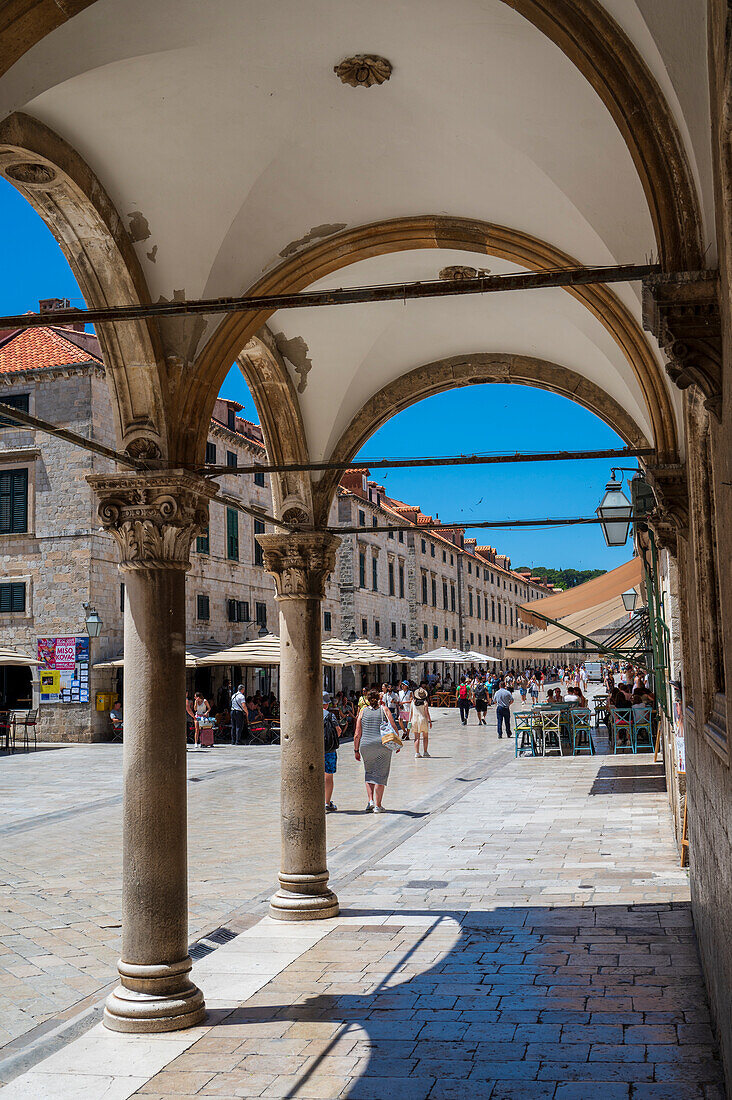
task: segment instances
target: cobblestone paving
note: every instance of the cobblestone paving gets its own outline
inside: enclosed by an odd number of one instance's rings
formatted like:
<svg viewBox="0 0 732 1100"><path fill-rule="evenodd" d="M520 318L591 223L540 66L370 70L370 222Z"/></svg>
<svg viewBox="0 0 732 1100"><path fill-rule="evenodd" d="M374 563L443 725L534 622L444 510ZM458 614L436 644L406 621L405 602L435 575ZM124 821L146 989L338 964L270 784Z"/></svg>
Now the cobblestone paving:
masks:
<svg viewBox="0 0 732 1100"><path fill-rule="evenodd" d="M278 1097L425 1100L517 1100L521 1098L631 1100L722 1100L723 1084L712 1035L690 913L686 872L679 871L666 798L651 760L597 757L585 759L511 760L444 809L419 822L408 836L357 874L336 883L345 920L243 1004L224 1006L214 1027L135 1092L142 1097Z"/></svg>
<svg viewBox="0 0 732 1100"><path fill-rule="evenodd" d="M121 745L66 745L30 754L0 757L0 1058L16 1051L23 1037L97 993L114 979L120 949L121 813ZM218 748L188 755L190 928L191 941L216 927L234 911L251 908L254 898L275 888L279 853L279 749L266 747ZM455 712L443 712L434 729L432 761L415 761L411 751L404 751L393 771L389 799L403 813L376 818L360 813L364 803L361 769L355 764L350 744L342 746L334 796L345 812L327 818L332 868L349 867L360 858L361 837L368 845L417 820L452 789L459 794L464 786L453 779L487 756L497 764L506 761L509 750L473 723L458 734Z"/></svg>

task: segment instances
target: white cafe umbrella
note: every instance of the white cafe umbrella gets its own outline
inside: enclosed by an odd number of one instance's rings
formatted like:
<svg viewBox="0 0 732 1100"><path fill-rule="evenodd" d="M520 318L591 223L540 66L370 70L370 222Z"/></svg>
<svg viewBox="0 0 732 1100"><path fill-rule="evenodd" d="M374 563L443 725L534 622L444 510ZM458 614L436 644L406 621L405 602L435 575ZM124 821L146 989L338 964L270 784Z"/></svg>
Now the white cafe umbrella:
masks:
<svg viewBox="0 0 732 1100"><path fill-rule="evenodd" d="M38 666L39 662L36 658L26 654L18 652L6 647L0 647L0 667L19 667Z"/></svg>

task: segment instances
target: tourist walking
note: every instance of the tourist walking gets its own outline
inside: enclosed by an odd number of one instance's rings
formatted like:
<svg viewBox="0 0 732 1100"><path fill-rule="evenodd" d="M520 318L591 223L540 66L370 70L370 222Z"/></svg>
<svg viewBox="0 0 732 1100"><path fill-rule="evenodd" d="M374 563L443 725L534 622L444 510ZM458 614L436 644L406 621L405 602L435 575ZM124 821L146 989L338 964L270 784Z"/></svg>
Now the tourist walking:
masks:
<svg viewBox="0 0 732 1100"><path fill-rule="evenodd" d="M382 741L382 733L391 729L398 736L395 724L387 708L380 705L378 688L371 688L367 694L367 705L359 712L354 739L354 753L356 760L363 760L365 775L365 782L368 801L366 812L383 813L382 801L385 787L388 781L393 753ZM398 745L395 751L399 751Z"/></svg>
<svg viewBox="0 0 732 1100"><path fill-rule="evenodd" d="M506 735L507 739L511 740L510 708L514 701L512 693L507 690L502 680L495 695L498 739L502 739L502 729L505 725Z"/></svg>
<svg viewBox="0 0 732 1100"><path fill-rule="evenodd" d="M337 753L341 729L329 708L331 697L327 691L323 691L324 754L325 790L325 812L329 813L337 810L337 806L333 801L334 777L337 769Z"/></svg>
<svg viewBox="0 0 732 1100"><path fill-rule="evenodd" d="M463 679L458 689L457 696L457 700L461 721L464 726L467 725L467 720L470 707L470 689L467 681Z"/></svg>
<svg viewBox="0 0 732 1100"><path fill-rule="evenodd" d="M428 746L429 732L432 726L432 720L429 712L427 692L420 687L415 694L410 707L410 725L414 736L415 752L415 758L429 758ZM423 751L420 753L420 738L422 742Z"/></svg>
<svg viewBox="0 0 732 1100"><path fill-rule="evenodd" d="M246 697L244 693L244 685L240 684L231 699L231 741L232 745L242 745L245 731L248 732Z"/></svg>
<svg viewBox="0 0 732 1100"><path fill-rule="evenodd" d="M210 708L209 704L201 692L195 692L193 708L194 714L194 747L198 749L202 749L201 738L201 723L206 721L210 713Z"/></svg>
<svg viewBox="0 0 732 1100"><path fill-rule="evenodd" d="M399 695L399 712L400 726L403 732L403 740L409 740L410 730L410 724L411 704L413 700L413 693L409 682L405 680L401 684Z"/></svg>
<svg viewBox="0 0 732 1100"><path fill-rule="evenodd" d="M529 683L529 694L530 694L533 706L537 705L539 695L540 687L535 674L533 674Z"/></svg>
<svg viewBox="0 0 732 1100"><path fill-rule="evenodd" d="M485 681L479 678L474 687L473 700L479 725L486 725L486 721L488 702L488 696Z"/></svg>

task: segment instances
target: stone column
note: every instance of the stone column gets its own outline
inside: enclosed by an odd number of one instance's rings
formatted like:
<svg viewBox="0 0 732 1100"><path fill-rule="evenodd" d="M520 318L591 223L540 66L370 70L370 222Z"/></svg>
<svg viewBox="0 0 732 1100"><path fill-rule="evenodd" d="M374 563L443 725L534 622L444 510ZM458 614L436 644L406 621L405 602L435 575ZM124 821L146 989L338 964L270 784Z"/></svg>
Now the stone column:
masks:
<svg viewBox="0 0 732 1100"><path fill-rule="evenodd" d="M208 519L208 501L217 488L185 471L156 471L118 476L93 475L88 479L99 498L99 518L118 545L126 589L124 628L125 684L124 698L122 955L118 965L121 983L107 1000L103 1022L112 1030L139 1033L172 1031L199 1023L206 1013L202 993L190 980L191 960L188 954L187 872L187 790L185 714L185 573L188 568L191 540Z"/></svg>
<svg viewBox="0 0 732 1100"><path fill-rule="evenodd" d="M279 611L281 654L280 674L281 752L281 853L280 888L272 898L270 914L277 919L294 921L329 918L338 914L338 899L328 887L324 794L321 637L322 605L326 579L333 569L340 538L322 531L257 536L264 553L264 566L275 578Z"/></svg>

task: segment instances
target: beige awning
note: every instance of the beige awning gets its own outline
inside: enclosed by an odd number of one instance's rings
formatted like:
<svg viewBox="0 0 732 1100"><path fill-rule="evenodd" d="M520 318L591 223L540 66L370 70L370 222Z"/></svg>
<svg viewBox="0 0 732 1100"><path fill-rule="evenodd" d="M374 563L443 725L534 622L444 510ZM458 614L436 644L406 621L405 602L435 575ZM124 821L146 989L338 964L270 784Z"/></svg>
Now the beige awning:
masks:
<svg viewBox="0 0 732 1100"><path fill-rule="evenodd" d="M563 617L560 622L580 634L590 636L596 631L608 626L621 619L628 619L629 615L623 604L621 595L616 595L607 601ZM525 652L551 652L559 650L577 640L576 634L561 627L544 623L542 629L524 637L505 647L505 653L515 654ZM633 648L630 641L627 647Z"/></svg>
<svg viewBox="0 0 732 1100"><path fill-rule="evenodd" d="M194 668L199 666L203 658L213 653L219 652L221 648L221 642L212 639L206 642L188 644L185 653L186 668ZM115 669L124 667L124 654L111 659L93 664L94 669Z"/></svg>
<svg viewBox="0 0 732 1100"><path fill-rule="evenodd" d="M36 658L27 654L17 652L7 647L0 647L0 666L5 667L23 667L36 666L40 663Z"/></svg>
<svg viewBox="0 0 732 1100"><path fill-rule="evenodd" d="M638 589L642 576L641 559L637 557L609 572L566 591L519 606L517 615L527 625L545 631L548 625L541 616L556 620L562 620L569 615L602 605L632 588Z"/></svg>

